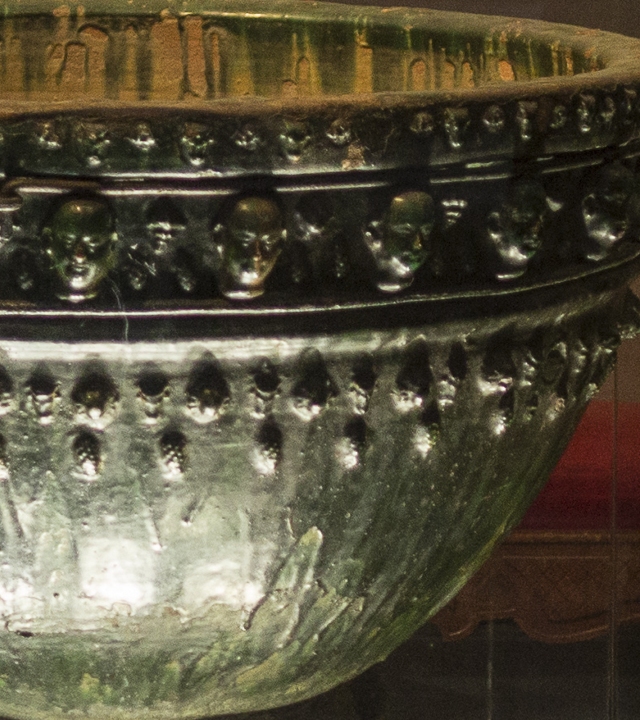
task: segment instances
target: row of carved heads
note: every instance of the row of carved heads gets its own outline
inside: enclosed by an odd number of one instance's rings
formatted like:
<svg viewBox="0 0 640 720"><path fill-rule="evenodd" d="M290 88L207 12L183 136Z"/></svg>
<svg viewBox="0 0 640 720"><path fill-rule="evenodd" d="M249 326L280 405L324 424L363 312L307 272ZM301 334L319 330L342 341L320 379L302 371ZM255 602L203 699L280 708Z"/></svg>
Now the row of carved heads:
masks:
<svg viewBox="0 0 640 720"><path fill-rule="evenodd" d="M181 120L172 129L170 147L166 141L166 132L159 132L154 123L146 121L107 123L81 118L55 118L36 122L15 135L19 140L25 137L36 149L54 153L61 151L77 159L90 170L112 162L140 163L141 158L155 152L164 156L177 152L185 166L198 170L215 167L221 157L232 151L240 162L257 152L268 153L270 163L281 157L293 163L299 162L306 152L333 147L343 149L347 156L356 148L362 153L363 146L370 146L373 132L377 151L383 154L389 146L390 132L396 137L405 131L418 138L429 139L439 136L443 138L447 150L462 152L466 145L475 146L484 140L492 144L501 137L508 140L514 131L522 144L547 134L568 133L578 141L602 132L608 133L617 128L630 130L637 119L638 107L637 90L623 87L618 93L599 96L589 93L579 93L571 104L558 100L552 108L533 100L521 100L505 105L491 103L477 113L465 107L425 108L416 112L406 120L386 115L351 119L345 116L330 117L321 127L300 120L283 118L274 127L252 118L239 126L226 127L194 120Z"/></svg>
<svg viewBox="0 0 640 720"><path fill-rule="evenodd" d="M44 225L41 247L47 258L56 297L76 303L96 296L112 271L125 272L130 288L141 291L150 278L169 271L185 294L194 289L199 268L177 239L185 235L186 219L168 198L155 201L153 219L147 223L148 239L125 250L119 246L115 216L107 201L99 196L63 198ZM430 194L419 189L397 193L378 216L361 227L361 245L367 257L372 282L383 293L399 292L412 284L416 273L433 255L433 230L441 216L443 232L457 223L467 210L465 201L453 207L442 201L440 209ZM212 227L216 280L221 293L232 300L247 300L262 295L287 238L285 214L276 198L266 195L234 197ZM512 183L510 189L490 208L477 232L493 276L501 281L521 277L544 240L543 228L549 217L563 208L563 203L550 198L538 180L523 179ZM581 258L588 261L601 261L631 229L630 207L635 196L635 175L623 165L615 164L602 168L596 182L583 197L578 211L583 229L570 228L582 237ZM320 229L296 216L293 232L301 235L298 239L322 252L322 237L328 228Z"/></svg>
<svg viewBox="0 0 640 720"><path fill-rule="evenodd" d="M118 255L118 239L114 215L107 202L99 197L79 197L62 201L42 230L43 245L53 274L56 297L76 303L93 298L99 293L102 283L120 262ZM275 265L286 236L280 206L270 198L257 196L238 199L227 214L223 223L217 223L213 229L215 247L220 259L218 282L221 292L229 298L248 299L263 294L265 281ZM157 274L163 266L172 269L183 291L188 292L194 287L193 267L181 261L175 242L177 237L185 228L184 220L173 204L167 203L165 207L148 226L150 239L143 249L133 247L124 262L130 285L139 290L143 288L149 275Z"/></svg>
<svg viewBox="0 0 640 720"><path fill-rule="evenodd" d="M54 277L55 294L60 299L77 302L93 298L99 293L102 283L119 264L117 235L114 216L107 202L99 197L79 197L62 201L42 230L43 245ZM263 295L265 282L275 266L286 239L283 211L275 200L266 196L239 197L212 230L215 251L218 257L217 283L222 294L231 299L245 300ZM429 239L434 221L433 201L426 192L404 192L393 198L383 218L369 224L363 235L377 269L379 290L393 292L411 285L415 272L429 256ZM189 292L193 287L192 269L182 263L176 252L175 237L185 229L184 219L172 204L166 203L164 210L148 226L150 241L143 251L134 247L124 262L129 282L134 289L142 289L149 274L155 274L162 265L170 266L184 291Z"/></svg>

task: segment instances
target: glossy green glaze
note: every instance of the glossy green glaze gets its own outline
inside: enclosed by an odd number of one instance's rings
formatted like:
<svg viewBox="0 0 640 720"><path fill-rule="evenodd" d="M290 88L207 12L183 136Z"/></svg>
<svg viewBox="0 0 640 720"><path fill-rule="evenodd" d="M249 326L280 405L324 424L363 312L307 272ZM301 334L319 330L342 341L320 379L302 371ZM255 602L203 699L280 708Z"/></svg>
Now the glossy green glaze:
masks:
<svg viewBox="0 0 640 720"><path fill-rule="evenodd" d="M85 713L97 719L194 718L283 706L328 689L379 662L453 596L525 512L560 455L587 404L608 373L621 339L637 332L639 308L624 286L640 267L640 71L640 41L543 23L432 12L287 2L148 3L8 3L0 22L0 128L2 132L0 222L0 715L28 720Z"/></svg>

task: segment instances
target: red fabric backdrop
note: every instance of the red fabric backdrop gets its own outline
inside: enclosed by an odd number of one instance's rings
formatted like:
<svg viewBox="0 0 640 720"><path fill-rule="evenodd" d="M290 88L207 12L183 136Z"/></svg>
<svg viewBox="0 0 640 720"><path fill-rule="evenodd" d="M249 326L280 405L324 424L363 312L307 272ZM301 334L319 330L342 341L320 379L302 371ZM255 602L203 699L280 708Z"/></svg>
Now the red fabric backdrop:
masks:
<svg viewBox="0 0 640 720"><path fill-rule="evenodd" d="M616 527L621 530L640 529L640 403L623 403L618 405L617 418L617 443L614 443L614 410L612 402L595 401L590 404L576 433L545 488L527 513L520 526L524 530L606 530L610 528L614 450L617 446L617 517Z"/></svg>

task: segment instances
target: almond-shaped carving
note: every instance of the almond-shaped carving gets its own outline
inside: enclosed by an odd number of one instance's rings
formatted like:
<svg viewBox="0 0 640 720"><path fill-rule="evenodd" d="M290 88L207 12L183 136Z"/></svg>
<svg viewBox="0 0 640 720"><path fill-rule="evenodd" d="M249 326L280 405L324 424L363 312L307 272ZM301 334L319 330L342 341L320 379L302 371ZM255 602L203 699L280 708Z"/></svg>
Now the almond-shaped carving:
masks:
<svg viewBox="0 0 640 720"><path fill-rule="evenodd" d="M107 426L115 417L119 393L113 381L106 373L99 369L95 370L90 369L76 384L70 397L75 406L77 422L101 429Z"/></svg>
<svg viewBox="0 0 640 720"><path fill-rule="evenodd" d="M100 441L93 433L87 431L83 431L74 438L72 445L72 450L75 468L75 472L87 480L94 480L102 473L103 460Z"/></svg>
<svg viewBox="0 0 640 720"><path fill-rule="evenodd" d="M159 443L161 462L163 473L168 479L178 479L185 473L187 466L187 440L184 434L177 430L167 430L161 437Z"/></svg>
<svg viewBox="0 0 640 720"><path fill-rule="evenodd" d="M252 389L255 399L255 403L253 413L256 417L263 417L271 405L273 400L277 394L280 386L280 379L276 368L267 358L263 358L260 362L253 376L253 385Z"/></svg>
<svg viewBox="0 0 640 720"><path fill-rule="evenodd" d="M356 416L347 422L344 429L343 437L338 441L336 449L336 455L339 462L345 470L354 470L360 466L363 462L368 440L369 431L365 420L360 416Z"/></svg>
<svg viewBox="0 0 640 720"><path fill-rule="evenodd" d="M34 414L40 423L44 425L49 425L53 421L60 402L60 392L58 384L46 368L40 367L34 371L27 383L27 406Z"/></svg>
<svg viewBox="0 0 640 720"><path fill-rule="evenodd" d="M517 369L513 354L514 341L509 333L500 333L491 338L487 345L482 361L480 373L478 380L479 386L483 394L501 396L511 389L515 382L517 374Z"/></svg>
<svg viewBox="0 0 640 720"><path fill-rule="evenodd" d="M9 465L7 449L7 444L4 435L0 435L0 483L6 482L9 478Z"/></svg>
<svg viewBox="0 0 640 720"><path fill-rule="evenodd" d="M200 424L204 424L218 420L230 401L231 397L229 387L219 366L213 357L206 357L197 363L192 370L186 389L186 404L185 411L187 415Z"/></svg>
<svg viewBox="0 0 640 720"><path fill-rule="evenodd" d="M348 392L352 400L355 412L359 414L364 414L367 410L376 384L377 376L374 367L373 358L369 355L361 355L354 364L351 381Z"/></svg>
<svg viewBox="0 0 640 720"><path fill-rule="evenodd" d="M169 384L167 376L156 368L150 367L141 376L138 382L138 391L137 396L145 416L145 421L149 424L156 424L164 411L164 406L169 396Z"/></svg>
<svg viewBox="0 0 640 720"><path fill-rule="evenodd" d="M313 349L304 351L299 361L299 379L294 386L292 393L292 402L295 412L303 419L307 421L311 420L320 414L332 398L338 396L338 388L328 371L323 358L317 350Z"/></svg>
<svg viewBox="0 0 640 720"><path fill-rule="evenodd" d="M416 452L425 460L435 446L440 433L440 414L435 403L430 403L421 415L413 436L413 445Z"/></svg>
<svg viewBox="0 0 640 720"><path fill-rule="evenodd" d="M433 384L433 377L430 362L428 346L424 339L418 338L411 343L404 353L404 361L396 380L396 388L393 394L393 400L397 409L402 412L407 412L415 408L422 408L426 406Z"/></svg>
<svg viewBox="0 0 640 720"><path fill-rule="evenodd" d="M455 343L451 348L448 358L445 371L441 374L437 382L437 402L438 408L442 411L453 405L460 386L467 375L468 370L467 357L466 351L461 343Z"/></svg>
<svg viewBox="0 0 640 720"><path fill-rule="evenodd" d="M259 474L267 476L275 474L282 458L283 442L283 434L279 426L273 418L269 417L264 421L259 430L256 440L256 447L254 452L253 461L254 466Z"/></svg>
<svg viewBox="0 0 640 720"><path fill-rule="evenodd" d="M7 414L13 408L13 383L6 369L2 366L0 366L0 416Z"/></svg>

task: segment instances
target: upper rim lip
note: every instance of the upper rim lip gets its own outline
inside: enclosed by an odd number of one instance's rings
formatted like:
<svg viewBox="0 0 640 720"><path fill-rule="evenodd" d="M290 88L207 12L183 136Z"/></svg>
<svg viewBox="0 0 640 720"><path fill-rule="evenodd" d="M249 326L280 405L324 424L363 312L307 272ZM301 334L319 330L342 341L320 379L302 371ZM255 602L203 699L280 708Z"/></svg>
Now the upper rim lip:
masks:
<svg viewBox="0 0 640 720"><path fill-rule="evenodd" d="M421 106L447 102L457 106L476 101L499 101L554 93L573 94L578 91L640 81L640 40L615 33L559 23L521 18L402 7L355 6L337 3L313 2L306 11L300 0L272 0L267 7L248 0L235 0L231 9L216 10L201 0L192 2L187 10L176 0L133 0L119 5L111 0L92 0L86 12L87 19L98 16L157 16L163 10L178 18L196 15L213 18L241 16L248 20L267 22L271 19L288 22L303 22L313 25L328 23L345 25L355 30L388 27L428 32L441 31L458 32L472 39L509 32L523 40L529 39L550 45L557 43L582 55L595 55L603 61L604 68L568 76L553 76L480 86L472 89L458 88L429 91L409 91L358 93L280 98L259 97L227 98L190 103L187 108L182 101L136 101L75 99L56 103L56 112L82 109L100 114L141 109L166 113L172 110L210 114L223 113L260 115L277 111L287 111L374 106L381 108ZM9 0L5 5L5 17L17 17L41 13L46 16L60 5L59 0ZM48 112L52 102L33 100L16 102L0 99L0 118L10 115Z"/></svg>
<svg viewBox="0 0 640 720"><path fill-rule="evenodd" d="M471 125L480 123L480 117L490 106L545 99L568 107L567 131L552 134L548 125L536 131L542 140L536 153L556 155L616 146L635 140L640 133L637 116L631 121L632 129L618 127L614 119L611 131L603 126L581 134L572 111L579 94L605 92L613 96L629 87L640 93L640 40L612 33L534 20L421 9L368 7L296 0L274 0L266 6L256 0L232 0L218 11L206 0L192 0L185 6L177 0L132 0L126 5L107 0L93 0L85 13L87 22L99 22L102 17L138 16L159 18L161 9L177 19L195 15L214 21L241 16L251 23L278 21L309 25L338 24L355 32L383 28L409 33L453 32L478 43L485 38L496 38L502 33L525 42L529 39L551 50L552 45L581 57L597 56L598 68L591 72L585 65L576 65L577 74L482 84L472 88L354 92L350 84L344 93L275 97L264 87L265 96L191 98L188 103L178 99L119 100L82 96L52 98L35 89L29 99L15 100L0 96L0 123L20 123L31 118L80 121L153 122L220 122L223 127L218 147L225 147L228 121L236 130L253 123L270 125L264 139L265 146L284 144L273 122L284 120L323 124L311 143L312 150L292 159L286 147L246 164L217 154L214 145L212 157L179 169L160 160L145 169L119 162L65 170L69 177L110 177L206 177L249 176L266 172L282 177L299 177L319 173L342 173L404 167L417 163L422 167L453 165L467 160L513 157L510 129L504 141L456 146L451 137L431 155L396 158L393 153L373 152L345 171L344 158L315 151L324 147L329 121L338 119L354 126L376 110L409 133L412 114L427 110L436 120L431 132L441 136L447 110L468 109ZM59 4L59 0L8 0L4 9L7 18L51 13ZM52 173L47 160L41 168L37 160L24 159L16 166L26 174ZM201 151L188 154L201 160ZM362 142L355 131L352 142ZM290 162L281 162L283 154Z"/></svg>

